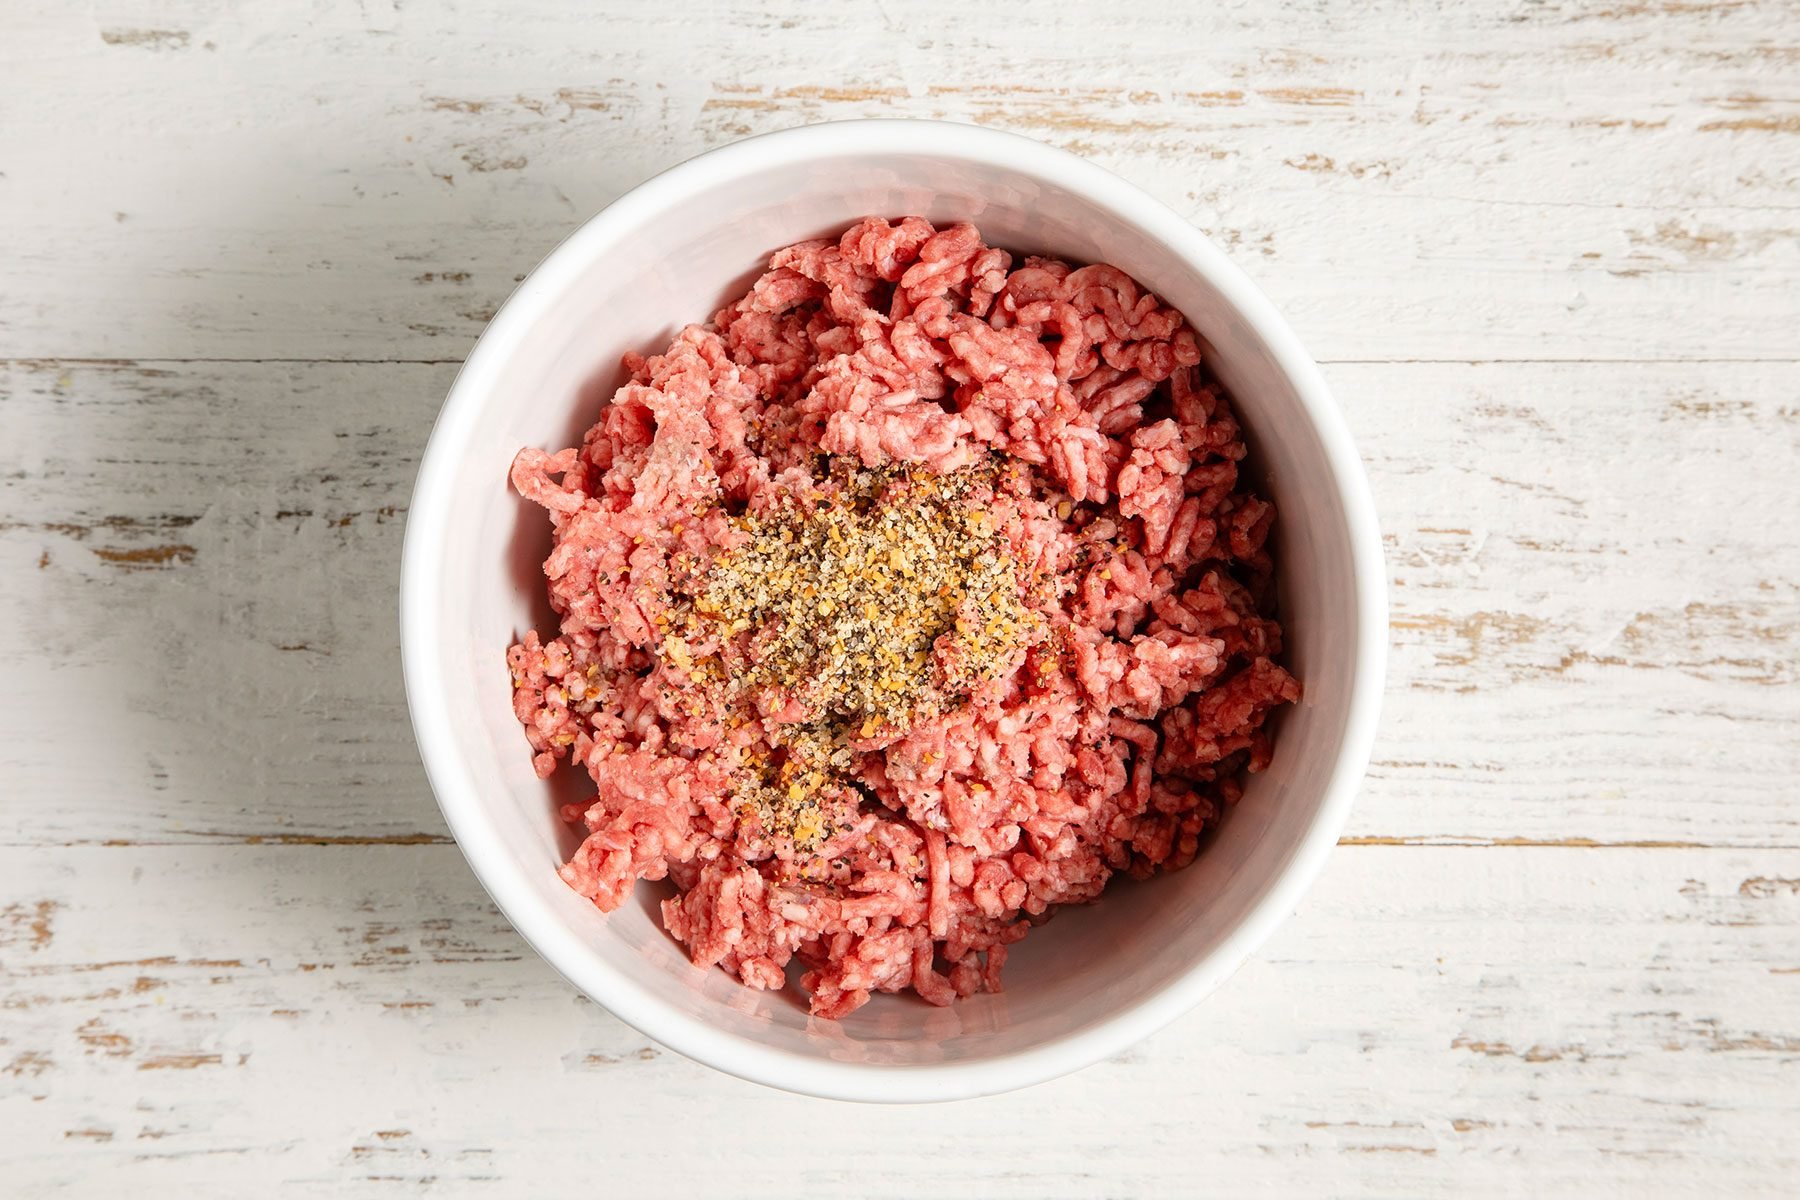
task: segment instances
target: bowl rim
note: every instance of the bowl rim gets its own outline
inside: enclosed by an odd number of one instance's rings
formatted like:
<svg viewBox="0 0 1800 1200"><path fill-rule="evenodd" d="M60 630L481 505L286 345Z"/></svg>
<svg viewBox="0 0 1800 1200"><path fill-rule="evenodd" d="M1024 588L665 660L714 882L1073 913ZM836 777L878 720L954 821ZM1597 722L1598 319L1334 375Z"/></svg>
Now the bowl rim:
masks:
<svg viewBox="0 0 1800 1200"><path fill-rule="evenodd" d="M1052 1079L1123 1051L1188 1011L1233 973L1294 909L1336 843L1369 762L1384 683L1388 633L1384 562L1376 511L1360 458L1324 377L1277 309L1223 252L1182 216L1129 181L1074 154L1013 133L947 121L883 118L813 124L749 137L694 156L632 188L572 232L523 279L480 335L446 395L422 456L406 520L399 593L402 668L411 722L428 780L458 846L491 898L528 944L571 984L638 1031L692 1059L747 1080L815 1097L872 1102L928 1102L990 1095ZM868 153L923 155L1011 168L1076 192L1152 238L1206 279L1265 342L1321 440L1349 535L1356 606L1354 662L1344 739L1314 820L1262 896L1218 948L1160 991L1148 994L1083 1030L1013 1053L968 1062L906 1066L844 1062L781 1050L733 1035L666 1006L627 974L608 965L538 896L524 865L500 853L497 833L451 728L437 653L442 627L430 598L443 568L449 489L477 414L505 364L542 311L592 262L653 213L692 188L775 167Z"/></svg>

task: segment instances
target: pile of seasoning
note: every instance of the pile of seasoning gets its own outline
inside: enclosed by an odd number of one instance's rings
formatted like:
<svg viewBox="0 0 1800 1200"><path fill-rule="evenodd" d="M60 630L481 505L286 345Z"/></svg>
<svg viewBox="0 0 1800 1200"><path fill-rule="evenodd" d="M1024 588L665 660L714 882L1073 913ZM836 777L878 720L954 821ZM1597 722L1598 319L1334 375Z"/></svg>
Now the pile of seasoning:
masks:
<svg viewBox="0 0 1800 1200"><path fill-rule="evenodd" d="M954 710L976 688L1017 664L1021 650L1044 636L1044 619L1025 604L1022 574L991 509L995 469L990 462L943 475L902 466L871 469L833 458L820 484L768 512L733 519L744 539L709 562L663 642L663 654L697 681L729 688L741 702L773 688L802 702L808 717L789 726L766 722L772 761L746 761L739 793L770 832L807 849L830 835L820 797L848 788L853 744L906 728L920 718ZM726 646L725 654L701 661L690 648L696 642Z"/></svg>

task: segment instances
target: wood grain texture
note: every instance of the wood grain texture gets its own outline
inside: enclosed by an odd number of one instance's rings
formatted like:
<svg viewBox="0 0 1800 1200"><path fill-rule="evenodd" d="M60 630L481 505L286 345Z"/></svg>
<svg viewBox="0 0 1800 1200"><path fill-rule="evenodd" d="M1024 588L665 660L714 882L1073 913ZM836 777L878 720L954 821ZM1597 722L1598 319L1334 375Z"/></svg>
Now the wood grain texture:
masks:
<svg viewBox="0 0 1800 1200"><path fill-rule="evenodd" d="M1272 944L1202 1008L1113 1062L1009 1098L885 1111L774 1094L679 1059L572 994L493 911L453 847L291 849L186 846L134 851L132 872L105 890L88 882L120 861L107 847L64 852L48 872L24 849L0 853L0 874L35 873L25 914L5 925L0 1100L8 1114L11 1169L48 1187L208 1188L273 1177L301 1196L378 1183L524 1195L599 1170L608 1196L653 1193L689 1162L688 1179L750 1197L830 1193L903 1197L927 1186L960 1196L1167 1195L1303 1190L1349 1195L1575 1192L1601 1176L1634 1193L1743 1194L1800 1170L1793 1064L1800 1055L1800 888L1794 856L1754 851L1568 853L1564 851L1385 848L1343 852ZM691 1155L699 1130L714 1151Z"/></svg>
<svg viewBox="0 0 1800 1200"><path fill-rule="evenodd" d="M1525 364L1334 365L1329 370L1367 459L1386 529L1394 617L1392 675L1376 758L1349 835L1362 840L1644 843L1800 848L1796 676L1800 659L1800 524L1786 467L1800 451L1800 407L1784 372L1759 364ZM66 793L0 829L11 844L438 837L444 832L418 766L398 677L395 588L405 503L423 433L455 368L418 364L50 363L0 365L0 389L25 436L0 453L0 561L22 619L0 630L0 667L23 682L0 729L0 767L36 794ZM110 754L73 756L61 729L104 697Z"/></svg>
<svg viewBox="0 0 1800 1200"><path fill-rule="evenodd" d="M1086 154L1148 188L1232 249L1286 311L1313 352L1329 359L1793 357L1790 301L1800 275L1794 192L1800 173L1792 3L1724 0L1680 4L1367 2L1337 6L1179 3L1039 6L1031 20L970 18L966 3L708 3L679 20L660 5L428 4L365 0L238 6L23 1L6 51L10 118L0 130L0 242L14 285L0 294L0 355L457 358L518 277L578 222L653 172L739 136L821 119L895 114L939 116L1017 130Z"/></svg>
<svg viewBox="0 0 1800 1200"><path fill-rule="evenodd" d="M531 1195L580 1177L609 1196L695 1185L744 1194L976 1195L1786 1195L1800 1166L1800 525L1793 465L1800 456L1800 12L1790 0L1039 4L1029 16L943 0L579 5L546 0L280 0L274 3L12 0L0 28L0 680L0 1191L9 1195ZM1367 462L1385 529L1394 620L1389 691L1374 763L1343 845L1292 923L1201 1009L1114 1061L1009 1098L880 1113L762 1091L679 1059L575 995L510 931L448 843L408 732L394 646L396 565L416 456L458 360L517 279L579 221L654 171L737 137L818 119L931 115L1013 129L1083 153L1143 185L1214 236L1263 284L1326 366Z"/></svg>

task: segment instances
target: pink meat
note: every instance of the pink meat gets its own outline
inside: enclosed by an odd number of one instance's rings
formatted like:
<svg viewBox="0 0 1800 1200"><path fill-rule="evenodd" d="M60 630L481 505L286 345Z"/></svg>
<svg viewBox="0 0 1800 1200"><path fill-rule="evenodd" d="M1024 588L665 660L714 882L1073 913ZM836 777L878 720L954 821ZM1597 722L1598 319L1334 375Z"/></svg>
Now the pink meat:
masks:
<svg viewBox="0 0 1800 1200"><path fill-rule="evenodd" d="M520 451L511 469L514 488L548 512L557 540L543 571L561 629L547 642L534 630L508 651L516 711L542 777L565 763L586 773L595 795L564 813L587 832L561 877L605 911L619 907L639 879L671 879L678 893L662 905L664 923L700 966L721 966L752 988L784 988L795 969L817 1016L843 1017L880 992L911 992L932 1005L999 988L1008 948L1060 905L1093 901L1116 872L1144 875L1186 864L1271 752L1269 713L1300 696L1299 683L1278 664L1282 631L1272 612L1271 505L1244 485L1242 433L1184 318L1116 267L1014 257L984 244L974 227L866 218L835 238L781 249L744 297L677 336L662 355L625 357L630 379L576 449ZM753 721L736 720L665 651L661 636L677 584L737 537L729 513L765 511L810 482L821 452L951 472L992 454L1013 465L985 502L1034 584L1025 593L1054 632L997 680L978 681L968 705L886 733L863 752L861 809L815 854L772 840L733 801L726 752L766 737L767 723L806 717L800 697L768 693ZM936 669L959 669L948 649Z"/></svg>

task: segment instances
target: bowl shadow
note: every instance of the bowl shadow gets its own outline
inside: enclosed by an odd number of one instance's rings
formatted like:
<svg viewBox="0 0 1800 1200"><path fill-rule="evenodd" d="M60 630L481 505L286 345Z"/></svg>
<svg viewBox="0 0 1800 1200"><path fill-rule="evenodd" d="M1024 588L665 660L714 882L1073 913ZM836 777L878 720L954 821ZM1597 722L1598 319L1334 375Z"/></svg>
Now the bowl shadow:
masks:
<svg viewBox="0 0 1800 1200"><path fill-rule="evenodd" d="M161 523L180 527L181 554L127 558L65 586L106 587L123 652L105 665L110 684L90 715L118 735L108 742L121 781L101 798L96 825L137 847L146 870L195 872L221 911L255 911L258 945L220 946L215 929L166 930L166 944L145 951L180 958L235 955L247 963L358 962L377 924L411 947L443 942L480 946L485 979L562 996L571 992L504 921L450 843L414 746L403 687L397 626L399 565L411 481L441 402L474 333L440 332L422 357L413 338L391 358L308 357L331 343L342 313L325 303L316 324L262 329L253 354L71 366L72 372L110 372L97 385L143 401L113 405L108 425L65 451L95 464L130 462L121 448L178 445L179 477L102 473L85 495L46 498L71 510L45 527L85 528L111 518L128 530ZM389 260L359 259L345 291L375 280L377 293L400 296L424 273L466 279L475 309L496 307L523 267L568 232L568 211L515 213L530 241L458 238L458 230L490 218L496 199L471 187L449 193L429 174L400 178L383 162L343 162L336 174L388 178L386 218L407 244L443 247L426 263L394 239ZM278 265L196 237L179 285L216 276L241 312L283 311L282 298L329 287L330 262ZM329 242L343 216L324 196L272 198L248 183L215 199L246 245ZM125 254L110 276L138 290L134 307L154 317L131 335L134 346L192 346L195 304L163 289L166 274ZM539 567L551 541L542 512L520 502L515 582L542 594ZM305 874L306 904L272 900L270 872ZM395 990L466 986L426 971L392 978ZM596 411L618 380L599 373L583 391L583 411ZM592 180L593 209L634 180ZM86 560L82 547L53 544L45 556ZM552 793L557 804L581 799L573 779ZM254 180L254 164L238 164L218 178ZM624 1028L583 998L593 1022ZM416 890L391 885L395 873L423 881ZM457 1020L464 1006L443 1004L438 1020Z"/></svg>

